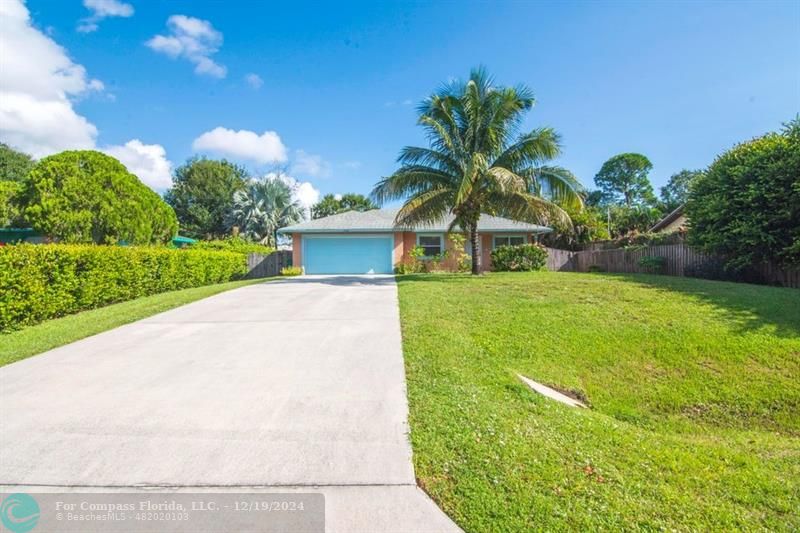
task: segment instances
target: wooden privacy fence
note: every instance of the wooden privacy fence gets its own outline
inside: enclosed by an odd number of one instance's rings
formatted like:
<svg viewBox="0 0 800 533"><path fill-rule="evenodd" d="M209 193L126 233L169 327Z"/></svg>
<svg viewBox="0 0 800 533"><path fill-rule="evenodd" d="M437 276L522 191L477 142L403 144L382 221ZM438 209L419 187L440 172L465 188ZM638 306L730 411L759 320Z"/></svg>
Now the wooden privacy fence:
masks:
<svg viewBox="0 0 800 533"><path fill-rule="evenodd" d="M292 252L289 250L279 250L267 255L252 253L248 254L247 261L248 272L246 276L247 279L261 278L279 275L282 268L292 265Z"/></svg>
<svg viewBox="0 0 800 533"><path fill-rule="evenodd" d="M652 272L638 264L642 257L663 257L665 261L661 274L676 276L686 276L688 270L713 261L719 261L719 257L695 249L685 244L666 244L630 249L619 249L572 251L548 248L547 268L554 271L587 272L593 267L603 271L615 273L643 273ZM800 270L788 270L766 263L751 269L768 284L800 288Z"/></svg>

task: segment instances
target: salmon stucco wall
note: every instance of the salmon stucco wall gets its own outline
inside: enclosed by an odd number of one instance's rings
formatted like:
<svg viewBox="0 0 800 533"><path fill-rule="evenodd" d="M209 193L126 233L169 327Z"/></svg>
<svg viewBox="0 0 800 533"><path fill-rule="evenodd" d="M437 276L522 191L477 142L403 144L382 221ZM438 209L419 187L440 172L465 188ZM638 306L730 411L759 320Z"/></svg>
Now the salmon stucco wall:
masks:
<svg viewBox="0 0 800 533"><path fill-rule="evenodd" d="M302 261L302 235L298 233L292 233L292 261L293 266L299 267L303 266Z"/></svg>

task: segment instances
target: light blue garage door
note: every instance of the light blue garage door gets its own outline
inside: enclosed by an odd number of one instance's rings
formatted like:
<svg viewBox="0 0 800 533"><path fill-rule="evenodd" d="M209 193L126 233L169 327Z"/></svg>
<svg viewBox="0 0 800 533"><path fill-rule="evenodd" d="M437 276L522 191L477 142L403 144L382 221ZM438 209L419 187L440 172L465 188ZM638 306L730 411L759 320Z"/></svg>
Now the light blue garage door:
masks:
<svg viewBox="0 0 800 533"><path fill-rule="evenodd" d="M303 262L307 274L347 274L392 273L393 237L315 237L303 236Z"/></svg>

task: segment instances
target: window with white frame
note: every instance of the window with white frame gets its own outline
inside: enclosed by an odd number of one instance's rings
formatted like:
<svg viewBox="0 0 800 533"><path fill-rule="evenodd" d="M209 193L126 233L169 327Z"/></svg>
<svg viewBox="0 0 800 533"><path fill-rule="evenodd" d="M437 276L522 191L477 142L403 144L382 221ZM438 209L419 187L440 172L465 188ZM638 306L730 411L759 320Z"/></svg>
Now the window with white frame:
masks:
<svg viewBox="0 0 800 533"><path fill-rule="evenodd" d="M423 249L424 255L426 257L430 257L438 255L442 252L443 247L442 240L442 236L437 234L435 235L429 235L417 234L417 245Z"/></svg>
<svg viewBox="0 0 800 533"><path fill-rule="evenodd" d="M493 249L502 246L514 246L521 245L526 243L526 237L523 235L497 235L493 237Z"/></svg>

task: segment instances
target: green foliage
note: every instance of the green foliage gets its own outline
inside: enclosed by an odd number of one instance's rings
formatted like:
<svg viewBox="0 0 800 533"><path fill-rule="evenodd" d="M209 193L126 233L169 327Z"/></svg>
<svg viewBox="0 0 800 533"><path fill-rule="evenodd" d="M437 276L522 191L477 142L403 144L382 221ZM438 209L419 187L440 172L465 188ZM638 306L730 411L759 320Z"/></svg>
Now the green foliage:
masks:
<svg viewBox="0 0 800 533"><path fill-rule="evenodd" d="M183 233L194 238L209 239L221 237L227 234L234 205L234 193L245 188L248 174L244 168L228 161L194 157L175 170L172 188L165 193L165 200L174 208Z"/></svg>
<svg viewBox="0 0 800 533"><path fill-rule="evenodd" d="M440 221L446 214L453 214L457 225L469 234L475 233L482 212L522 221L548 224L558 222L569 224L569 218L561 206L580 207L582 186L570 172L560 167L545 165L560 155L560 137L552 128L540 128L520 133L520 124L534 103L533 92L525 86L499 87L483 68L472 70L469 80L449 82L420 105L418 122L426 131L430 144L428 148L410 146L403 149L398 159L401 166L394 174L381 180L373 189L372 197L379 203L395 200L405 200L395 220L399 226L411 227ZM472 274L480 274L480 254L472 250Z"/></svg>
<svg viewBox="0 0 800 533"><path fill-rule="evenodd" d="M239 227L240 231L249 238L267 245L278 247L278 229L299 222L303 220L303 211L298 201L293 198L291 187L278 175L258 180L248 180L245 189L234 192L234 204L230 223Z"/></svg>
<svg viewBox="0 0 800 533"><path fill-rule="evenodd" d="M648 177L652 164L646 156L635 153L625 153L614 156L604 163L594 179L595 183L600 189L608 202L621 203L628 207L635 205L652 204L656 199Z"/></svg>
<svg viewBox="0 0 800 533"><path fill-rule="evenodd" d="M282 268L280 272L282 276L298 276L302 274L302 268L295 266L289 266Z"/></svg>
<svg viewBox="0 0 800 533"><path fill-rule="evenodd" d="M665 211L670 212L685 204L688 198L691 183L704 174L703 170L683 170L670 177L668 183L660 189L660 197Z"/></svg>
<svg viewBox="0 0 800 533"><path fill-rule="evenodd" d="M708 251L727 257L726 268L739 270L764 261L777 261L789 266L800 266L800 171L800 122L796 118L782 133L772 133L738 145L718 157L705 174L693 183L686 209L690 224L689 241Z"/></svg>
<svg viewBox="0 0 800 533"><path fill-rule="evenodd" d="M571 224L565 225L556 225L553 232L543 235L542 240L549 246L561 249L574 249L591 242L609 239L606 210L600 208L587 205L582 209L565 209L571 220Z"/></svg>
<svg viewBox="0 0 800 533"><path fill-rule="evenodd" d="M311 218L316 219L352 210L357 211L366 211L379 208L378 206L368 198L360 194L350 193L339 196L341 197L337 199L336 195L330 194L326 194L321 200L311 207Z"/></svg>
<svg viewBox="0 0 800 533"><path fill-rule="evenodd" d="M662 218L663 212L658 208L645 205L638 205L630 207L623 205L606 207L610 212L612 238L617 238L639 233L645 233Z"/></svg>
<svg viewBox="0 0 800 533"><path fill-rule="evenodd" d="M525 244L516 246L500 246L491 251L492 265L495 271L536 271L544 269L547 261L547 251L541 245L535 244Z"/></svg>
<svg viewBox="0 0 800 533"><path fill-rule="evenodd" d="M4 143L0 143L0 181L12 181L21 182L26 179L35 162L31 156L13 149Z"/></svg>
<svg viewBox="0 0 800 533"><path fill-rule="evenodd" d="M644 256L638 260L638 265L643 268L646 272L658 274L663 273L666 265L666 258L662 256Z"/></svg>
<svg viewBox="0 0 800 533"><path fill-rule="evenodd" d="M242 237L237 236L218 240L200 241L191 244L188 248L194 250L205 250L224 251L247 254L252 253L268 255L274 252L275 248L250 241Z"/></svg>
<svg viewBox="0 0 800 533"><path fill-rule="evenodd" d="M162 247L133 247L78 245L37 245L22 244L0 247L0 331L16 329L55 317L161 292L225 282L246 274L246 258L242 254L214 251L192 250L173 250Z"/></svg>
<svg viewBox="0 0 800 533"><path fill-rule="evenodd" d="M397 264L394 269L395 273L400 275L425 272L426 270L426 266L424 260L424 249L420 246L416 246L410 250L407 259L402 262Z"/></svg>
<svg viewBox="0 0 800 533"><path fill-rule="evenodd" d="M24 217L33 228L64 243L99 243L112 244L122 241L131 244L167 243L177 232L176 214L159 196L132 174L117 159L95 151L66 151L40 160L30 172L23 195Z"/></svg>
<svg viewBox="0 0 800 533"><path fill-rule="evenodd" d="M469 272L471 265L471 256L466 251L466 236L461 233L449 233L448 238L451 244L450 251L456 266L458 272Z"/></svg>
<svg viewBox="0 0 800 533"><path fill-rule="evenodd" d="M21 195L24 189L23 184L15 181L0 181L0 228L5 227L18 227L24 224L22 214L22 210L19 204Z"/></svg>

